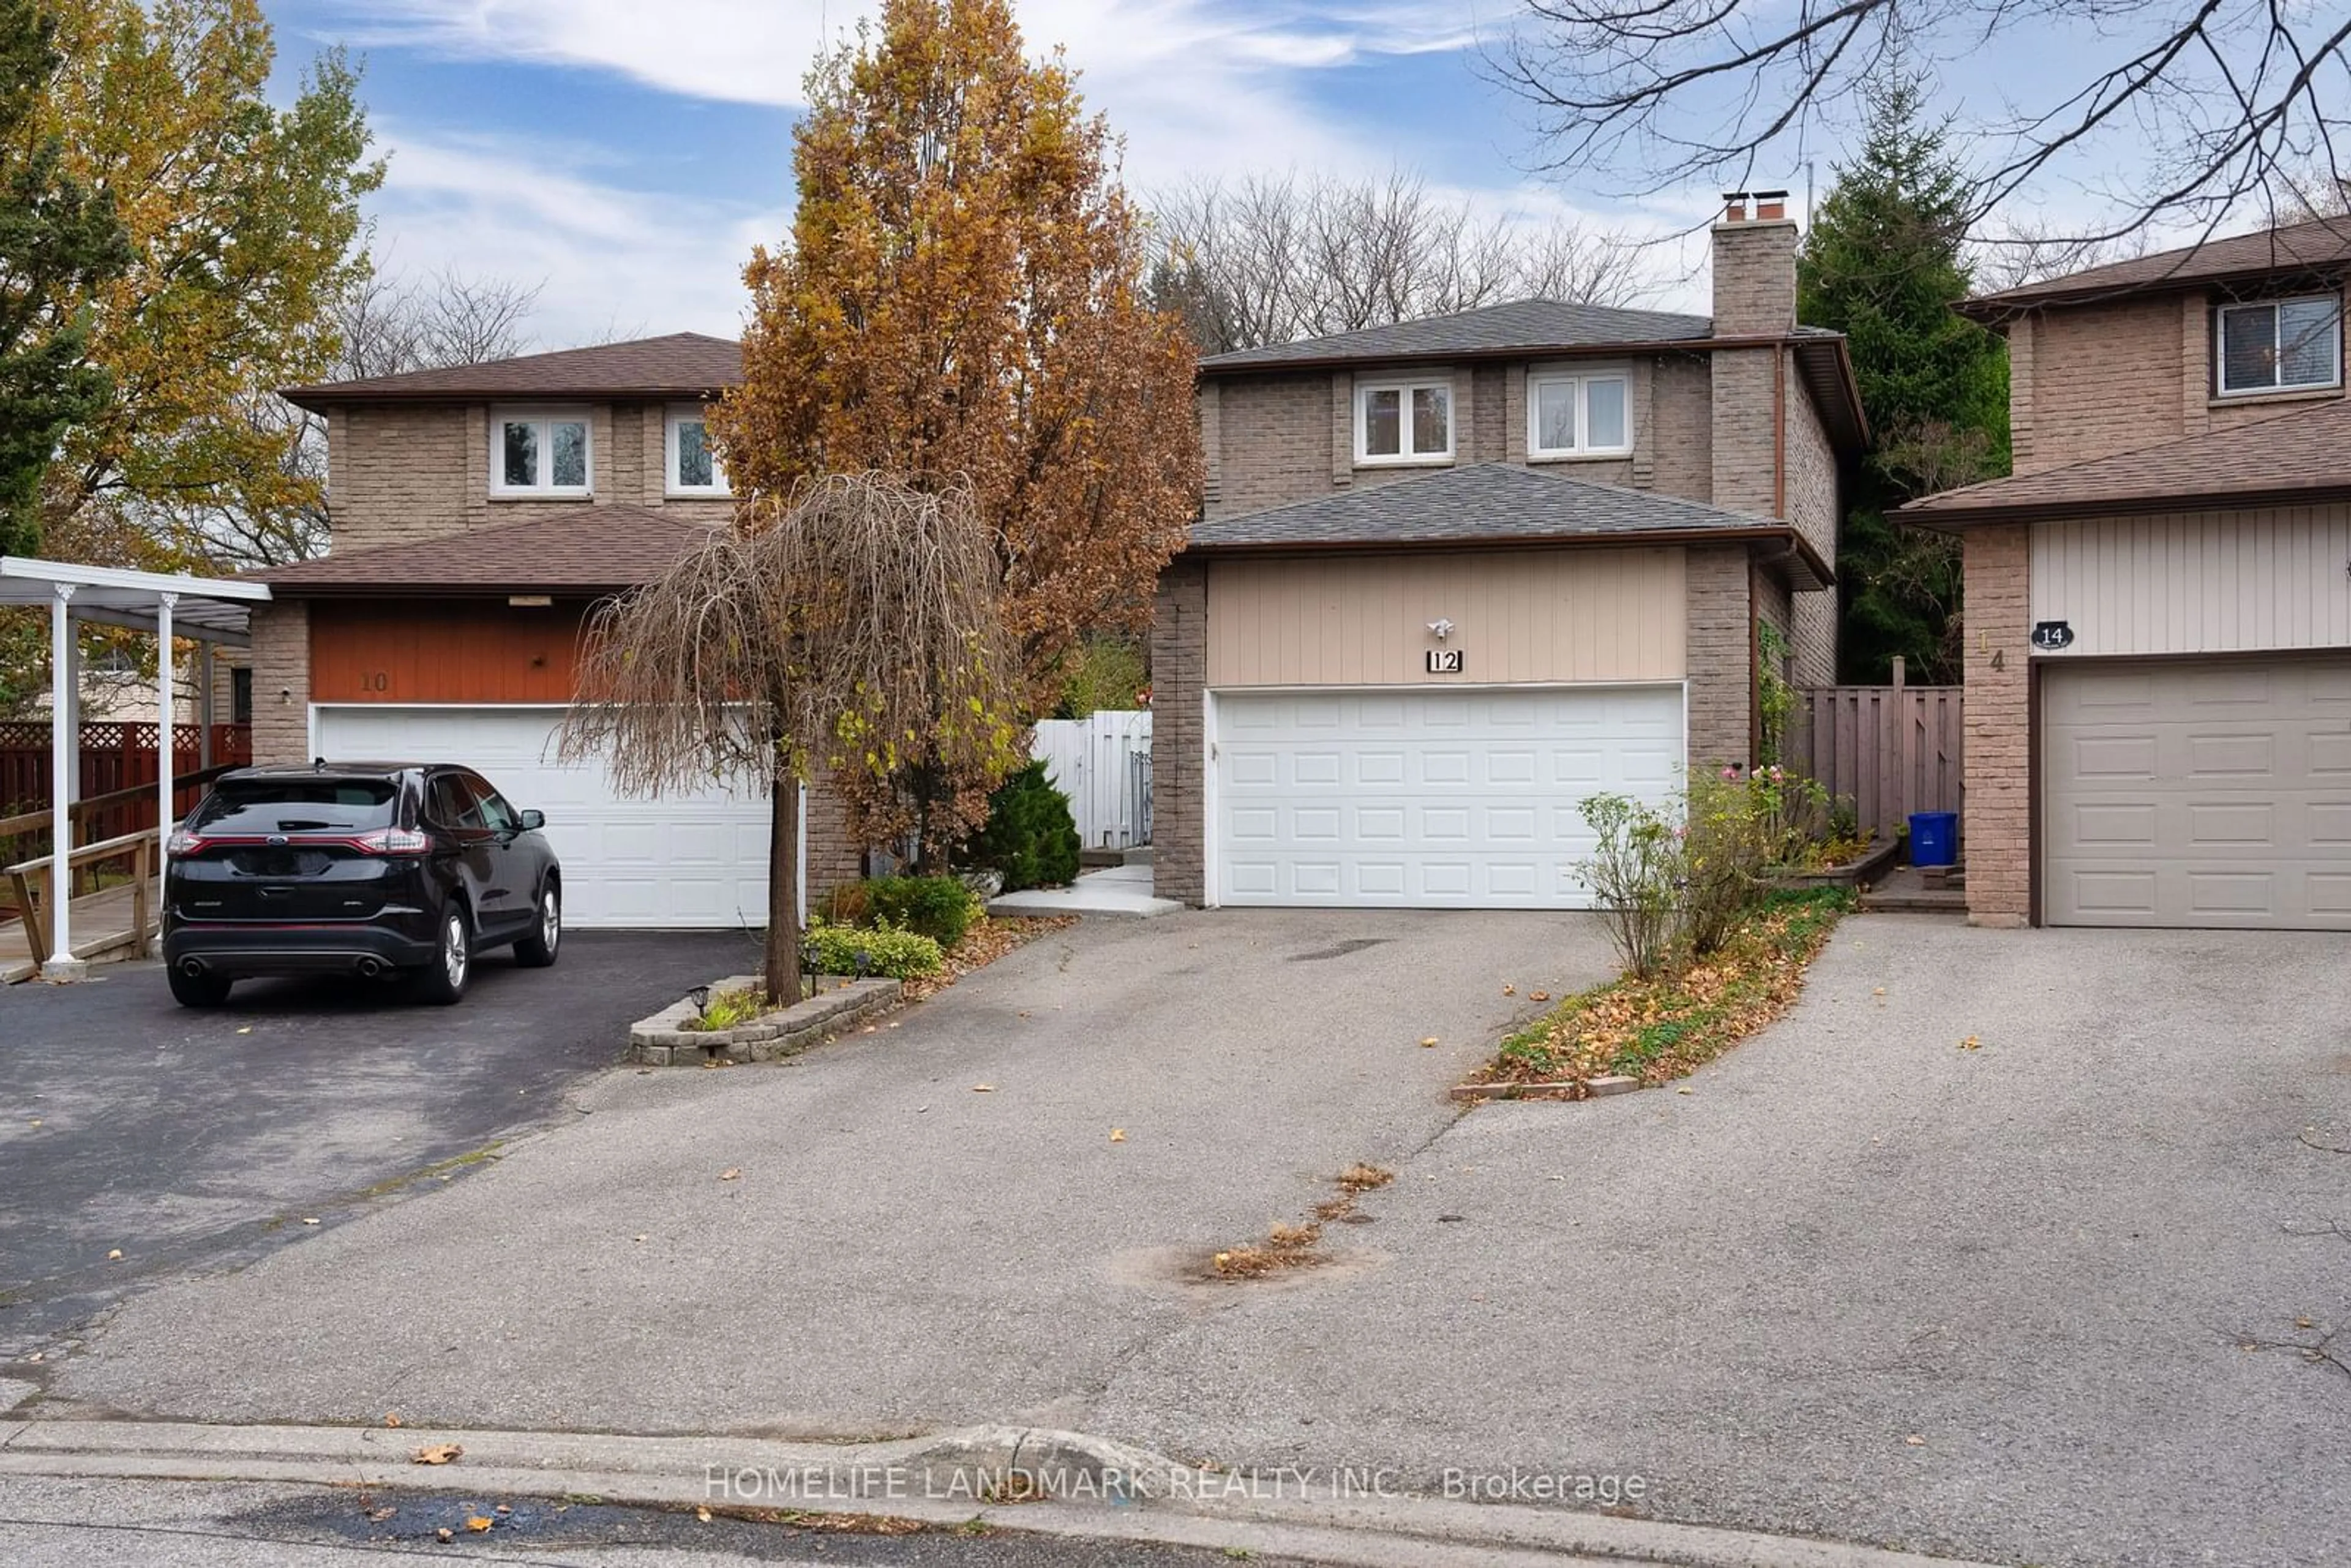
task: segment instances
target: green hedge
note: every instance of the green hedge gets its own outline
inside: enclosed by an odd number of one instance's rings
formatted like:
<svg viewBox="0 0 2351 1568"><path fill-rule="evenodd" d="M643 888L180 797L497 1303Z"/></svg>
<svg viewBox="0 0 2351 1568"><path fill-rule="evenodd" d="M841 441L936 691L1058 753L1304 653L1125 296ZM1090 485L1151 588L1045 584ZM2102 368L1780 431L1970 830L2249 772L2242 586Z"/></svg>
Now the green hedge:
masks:
<svg viewBox="0 0 2351 1568"><path fill-rule="evenodd" d="M959 879L949 876L896 876L868 879L834 891L831 916L841 925L866 925L883 920L897 928L932 937L944 949L955 948L981 913L979 903Z"/></svg>
<svg viewBox="0 0 2351 1568"><path fill-rule="evenodd" d="M945 966L940 944L928 936L898 928L884 920L870 929L833 925L820 918L810 922L804 939L819 971L825 974L882 977L906 979L935 974Z"/></svg>

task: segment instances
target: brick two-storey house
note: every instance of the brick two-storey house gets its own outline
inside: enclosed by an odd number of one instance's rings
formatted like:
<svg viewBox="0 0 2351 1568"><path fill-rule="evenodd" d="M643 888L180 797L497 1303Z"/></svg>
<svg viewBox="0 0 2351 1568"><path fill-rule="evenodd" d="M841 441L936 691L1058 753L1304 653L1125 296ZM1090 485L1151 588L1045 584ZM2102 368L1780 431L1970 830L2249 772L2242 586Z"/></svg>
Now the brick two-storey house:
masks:
<svg viewBox="0 0 2351 1568"><path fill-rule="evenodd" d="M682 334L468 366L295 389L287 396L328 419L334 541L330 556L264 573L275 598L252 615L253 728L256 760L286 763L321 755L459 760L479 768L519 806L543 810L565 871L567 917L573 925L720 926L765 924L768 805L758 793L723 786L653 800L619 796L601 767L560 764L551 737L569 700L583 618L597 601L651 578L734 511L724 472L704 441L705 404L742 374L737 343ZM857 873L860 863L829 791L810 793L808 883L818 888Z"/></svg>
<svg viewBox="0 0 2351 1568"><path fill-rule="evenodd" d="M2351 928L2351 404L2345 402L2342 291L2351 263L2351 221L2334 219L2218 240L1979 298L1962 308L2006 333L2011 363L2012 476L1932 497L1907 509L1916 520L1961 532L1965 555L1966 854L1970 917L1982 924Z"/></svg>
<svg viewBox="0 0 2351 1568"><path fill-rule="evenodd" d="M1161 581L1153 641L1155 826L1158 892L1196 904L1547 907L1587 901L1573 865L1593 844L1578 801L1601 789L1661 799L1690 767L1750 763L1758 752L1758 680L1768 657L1796 685L1834 680L1839 467L1867 438L1842 338L1796 322L1796 226L1770 195L1735 198L1713 231L1713 314L1706 317L1531 301L1207 359L1197 392L1207 473L1202 518Z"/></svg>

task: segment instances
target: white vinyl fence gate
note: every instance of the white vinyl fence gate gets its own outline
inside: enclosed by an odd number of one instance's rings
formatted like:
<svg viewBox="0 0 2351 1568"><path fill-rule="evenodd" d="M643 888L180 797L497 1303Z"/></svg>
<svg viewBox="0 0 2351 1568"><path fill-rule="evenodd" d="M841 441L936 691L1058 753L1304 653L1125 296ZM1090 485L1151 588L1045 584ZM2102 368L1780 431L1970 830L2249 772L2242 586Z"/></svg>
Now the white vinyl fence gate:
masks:
<svg viewBox="0 0 2351 1568"><path fill-rule="evenodd" d="M1083 847L1123 849L1150 842L1151 834L1151 759L1152 716L1149 711L1101 710L1082 719L1040 721L1037 726L1032 755L1045 762L1051 781L1067 794Z"/></svg>

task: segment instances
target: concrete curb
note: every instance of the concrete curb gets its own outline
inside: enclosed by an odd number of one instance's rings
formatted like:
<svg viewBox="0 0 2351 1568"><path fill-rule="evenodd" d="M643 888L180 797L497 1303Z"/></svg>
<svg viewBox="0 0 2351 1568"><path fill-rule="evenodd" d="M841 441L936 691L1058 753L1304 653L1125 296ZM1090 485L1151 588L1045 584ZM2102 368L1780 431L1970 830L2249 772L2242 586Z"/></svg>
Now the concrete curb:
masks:
<svg viewBox="0 0 2351 1568"><path fill-rule="evenodd" d="M44 1419L0 1422L0 1475L359 1485L496 1496L593 1497L608 1502L659 1507L775 1508L888 1515L950 1526L977 1518L1004 1530L1065 1537L1244 1549L1258 1554L1369 1568L1450 1568L1468 1552L1494 1568L1668 1564L1680 1568L1988 1568L1991 1565L1868 1547L1527 1506L1475 1503L1400 1493L1372 1497L1321 1495L1311 1483L1272 1484L1283 1472L1263 1472L1255 1495L1233 1496L1230 1472L1196 1470L1151 1453L1077 1433L1003 1426L883 1443L845 1444L694 1436L653 1437L516 1431ZM1051 1479L1051 1501L998 1502L1006 1472L1024 1469ZM430 1468L413 1461L417 1448L444 1442L463 1447L455 1462ZM1120 1500L1119 1481L1157 1477L1145 1496ZM1187 1477L1176 1496L1158 1495L1168 1479Z"/></svg>
<svg viewBox="0 0 2351 1568"><path fill-rule="evenodd" d="M1448 1091L1448 1097L1454 1101L1475 1103L1491 1101L1506 1101L1573 1091L1581 1085L1588 1097L1598 1098L1635 1091L1643 1087L1641 1079L1631 1075L1609 1074L1592 1078L1545 1082L1486 1082L1458 1085Z"/></svg>

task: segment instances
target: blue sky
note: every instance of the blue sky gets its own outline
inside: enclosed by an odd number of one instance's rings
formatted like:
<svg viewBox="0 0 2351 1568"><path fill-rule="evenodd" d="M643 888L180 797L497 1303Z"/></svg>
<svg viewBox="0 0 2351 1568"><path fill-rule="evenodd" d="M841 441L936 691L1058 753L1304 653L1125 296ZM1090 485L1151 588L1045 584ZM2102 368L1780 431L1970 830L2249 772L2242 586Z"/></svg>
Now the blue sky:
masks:
<svg viewBox="0 0 2351 1568"><path fill-rule="evenodd" d="M535 330L549 346L613 333L735 329L744 301L737 274L752 244L781 235L789 201L789 132L803 75L821 37L840 35L866 6L844 0L266 0L287 81L324 47L345 44L365 63L364 93L391 173L372 209L380 259L411 275L447 267L544 284ZM1190 175L1291 168L1373 174L1401 164L1499 213L1583 219L1648 235L1671 234L1704 217L1710 189L1624 203L1534 180L1523 171L1532 147L1521 108L1479 74L1477 39L1511 10L1374 0L1018 0L1031 49L1062 44L1090 98L1126 140L1128 183L1144 193ZM2030 47L1943 75L1947 101L1962 106L1973 82L2029 86L2039 64ZM1671 247L1650 256L1658 305L1699 305L1703 281ZM1835 137L1815 131L1810 147L1825 183ZM1802 192L1792 146L1785 183Z"/></svg>

